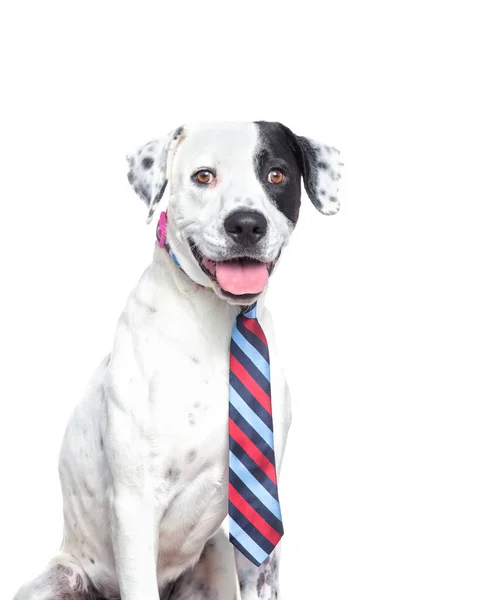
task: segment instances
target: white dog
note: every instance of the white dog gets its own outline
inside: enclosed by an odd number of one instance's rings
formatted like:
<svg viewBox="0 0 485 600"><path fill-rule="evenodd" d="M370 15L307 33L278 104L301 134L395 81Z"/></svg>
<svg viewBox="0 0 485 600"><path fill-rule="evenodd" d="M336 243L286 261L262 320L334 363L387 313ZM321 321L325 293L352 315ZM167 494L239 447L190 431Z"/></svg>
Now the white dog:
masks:
<svg viewBox="0 0 485 600"><path fill-rule="evenodd" d="M295 134L277 122L207 124L181 127L165 138L148 143L129 159L129 181L148 206L150 219L169 180L170 188L166 236L169 247L156 243L153 260L129 298L117 328L112 351L100 365L87 392L69 422L60 454L60 476L63 490L65 534L61 550L40 576L20 589L15 600L79 600L100 599L145 600L172 599L268 600L278 598L278 548L258 567L230 543L227 531L228 497L228 377L231 331L242 306L257 304L257 318L265 333L271 357L271 386L276 470L279 474L291 417L289 394L274 343L271 318L263 302L267 280L299 217L301 176L310 200L323 214L335 214L339 208L337 193L340 166L338 151Z"/></svg>

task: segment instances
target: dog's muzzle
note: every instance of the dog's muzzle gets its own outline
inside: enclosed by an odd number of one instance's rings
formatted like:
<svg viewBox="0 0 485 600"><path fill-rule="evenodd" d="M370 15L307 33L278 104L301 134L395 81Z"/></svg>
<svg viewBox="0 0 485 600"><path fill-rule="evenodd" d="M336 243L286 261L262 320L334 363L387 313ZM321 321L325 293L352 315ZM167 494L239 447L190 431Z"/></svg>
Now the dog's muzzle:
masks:
<svg viewBox="0 0 485 600"><path fill-rule="evenodd" d="M194 240L188 239L190 249L200 268L212 280L214 291L223 297L242 305L253 303L264 289L279 257L270 262L259 259L258 243L263 239L267 232L267 221L263 214L256 211L248 211L240 210L232 213L225 219L224 226L227 235L232 239L234 243L230 258L219 260L210 259L202 254ZM157 228L157 235L158 245L166 249L176 264L181 267L166 239L167 219L166 213L162 211Z"/></svg>

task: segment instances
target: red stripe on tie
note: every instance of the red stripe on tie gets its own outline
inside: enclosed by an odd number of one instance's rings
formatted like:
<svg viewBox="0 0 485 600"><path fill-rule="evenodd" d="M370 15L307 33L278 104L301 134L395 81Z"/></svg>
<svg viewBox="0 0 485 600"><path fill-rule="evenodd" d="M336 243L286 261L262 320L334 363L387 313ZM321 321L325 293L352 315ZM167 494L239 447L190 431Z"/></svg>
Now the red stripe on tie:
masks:
<svg viewBox="0 0 485 600"><path fill-rule="evenodd" d="M245 327L254 334L267 346L267 341L263 331L259 323L256 319L251 319L243 316L242 321Z"/></svg>
<svg viewBox="0 0 485 600"><path fill-rule="evenodd" d="M271 399L236 358L231 353L230 358L230 369L258 402L264 407L267 412L271 415Z"/></svg>
<svg viewBox="0 0 485 600"><path fill-rule="evenodd" d="M234 422L230 417L229 422L229 434L243 449L245 453L249 455L256 464L267 476L275 485L277 484L276 477L275 467L272 463L257 447L252 441Z"/></svg>
<svg viewBox="0 0 485 600"><path fill-rule="evenodd" d="M270 542L276 546L281 539L282 535L272 528L236 490L230 482L229 485L229 501L247 518L249 522L253 524L263 536L267 538Z"/></svg>

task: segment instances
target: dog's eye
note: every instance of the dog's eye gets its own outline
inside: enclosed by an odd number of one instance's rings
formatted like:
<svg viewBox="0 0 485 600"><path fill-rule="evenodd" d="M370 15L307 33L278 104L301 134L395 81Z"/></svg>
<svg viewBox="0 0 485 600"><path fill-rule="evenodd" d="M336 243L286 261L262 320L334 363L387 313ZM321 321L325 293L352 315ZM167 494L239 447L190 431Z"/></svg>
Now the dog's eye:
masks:
<svg viewBox="0 0 485 600"><path fill-rule="evenodd" d="M206 169L204 169L196 172L193 177L194 178L196 182L206 185L212 182L214 178L214 174L210 171Z"/></svg>
<svg viewBox="0 0 485 600"><path fill-rule="evenodd" d="M276 184L280 184L284 179L284 174L281 170L277 169L274 169L269 172L268 177L268 181L271 183Z"/></svg>

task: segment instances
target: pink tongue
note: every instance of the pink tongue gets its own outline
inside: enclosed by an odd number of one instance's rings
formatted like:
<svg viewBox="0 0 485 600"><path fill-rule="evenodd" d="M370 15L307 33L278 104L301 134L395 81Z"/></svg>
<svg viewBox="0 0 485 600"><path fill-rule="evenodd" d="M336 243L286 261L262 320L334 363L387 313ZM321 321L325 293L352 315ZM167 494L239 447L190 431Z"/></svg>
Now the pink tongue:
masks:
<svg viewBox="0 0 485 600"><path fill-rule="evenodd" d="M260 293L264 288L268 280L268 270L265 264L242 259L237 261L216 263L216 277L219 284L223 290L236 295L253 294Z"/></svg>

